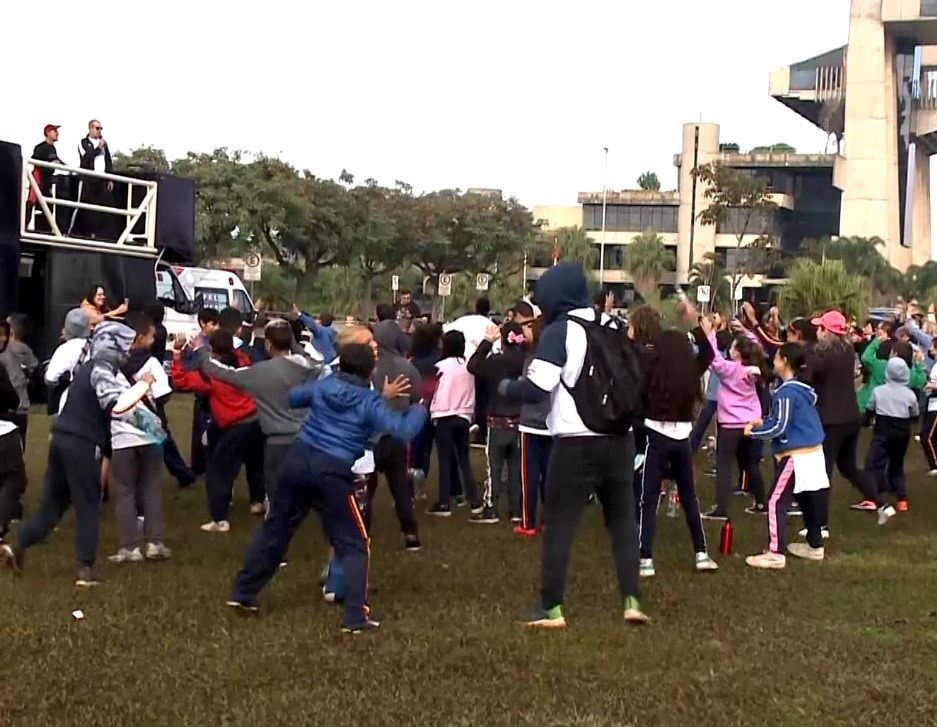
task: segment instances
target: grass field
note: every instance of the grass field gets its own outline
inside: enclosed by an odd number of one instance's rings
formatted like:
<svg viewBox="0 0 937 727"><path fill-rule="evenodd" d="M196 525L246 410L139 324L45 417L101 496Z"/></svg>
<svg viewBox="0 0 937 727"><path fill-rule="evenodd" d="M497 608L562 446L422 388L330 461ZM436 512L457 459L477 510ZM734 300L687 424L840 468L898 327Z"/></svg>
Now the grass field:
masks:
<svg viewBox="0 0 937 727"><path fill-rule="evenodd" d="M167 529L172 561L114 566L103 557L117 549L112 503L103 520L100 557L104 585L87 593L74 590L73 519L70 513L48 543L32 550L21 578L0 572L0 635L5 677L0 683L0 725L39 727L106 725L391 725L620 726L629 725L937 725L937 550L935 484L923 481L921 452L915 446L909 456L911 512L878 529L873 516L844 509L853 495L841 479L834 481L832 534L826 563L789 562L786 572L751 571L739 556L764 548L765 520L745 515L736 499L736 556L719 558L718 574L694 574L689 537L682 519L660 518L655 579L645 583L644 603L655 624L643 630L624 626L599 509L589 509L574 551L565 610L571 626L564 632L524 632L511 619L534 602L539 581L539 542L518 541L508 526L469 525L465 509L446 522L420 514L424 549L414 555L403 550L389 496L382 486L375 513L372 572L379 589L372 603L381 632L354 637L339 634L340 612L322 601L317 581L325 552L320 528L314 520L301 530L290 552L290 563L262 596L262 613L253 619L230 613L223 602L256 524L247 513L246 487L239 482L231 534L207 536L197 529L207 517L203 489L179 492L167 482ZM30 505L40 496L47 432L44 416L33 417L29 442ZM188 402L181 397L170 410L176 436L187 444ZM713 480L701 478L702 501L709 504ZM715 555L719 525L706 524ZM70 617L77 607L85 611L83 622Z"/></svg>

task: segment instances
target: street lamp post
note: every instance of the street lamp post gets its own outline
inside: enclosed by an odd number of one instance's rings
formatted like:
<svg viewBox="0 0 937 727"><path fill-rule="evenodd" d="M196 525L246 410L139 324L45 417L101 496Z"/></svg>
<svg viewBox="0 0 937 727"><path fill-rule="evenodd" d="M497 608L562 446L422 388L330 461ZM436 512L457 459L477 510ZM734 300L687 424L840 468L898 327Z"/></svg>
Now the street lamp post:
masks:
<svg viewBox="0 0 937 727"><path fill-rule="evenodd" d="M604 291L604 256L605 246L607 210L608 157L609 147L603 147L604 155L604 169L603 192L602 211L601 232L601 236L599 244L600 250L600 266L599 277L600 291Z"/></svg>

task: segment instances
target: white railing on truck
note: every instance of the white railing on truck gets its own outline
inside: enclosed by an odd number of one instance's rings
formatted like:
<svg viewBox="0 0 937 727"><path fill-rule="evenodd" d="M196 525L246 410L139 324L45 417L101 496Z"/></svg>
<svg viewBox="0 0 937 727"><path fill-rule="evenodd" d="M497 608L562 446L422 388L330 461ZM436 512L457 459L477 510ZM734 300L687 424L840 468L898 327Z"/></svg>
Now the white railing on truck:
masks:
<svg viewBox="0 0 937 727"><path fill-rule="evenodd" d="M51 246L79 250L92 250L144 257L155 257L157 253L155 244L156 228L157 182L110 173L106 173L24 158L21 208L20 213L20 235L22 239ZM114 239L83 238L72 234L77 217L81 211L98 213L123 220L113 227L120 231ZM82 201L82 194L87 182L93 179L102 180L126 187L126 205L122 207L101 205ZM63 177L69 177L78 184L77 201L57 196L57 187ZM44 194L35 174L36 170L51 175L52 184L48 195ZM58 222L56 214L59 207L71 210L65 230ZM139 203L133 204L136 188L145 190ZM142 235L133 231L142 218L144 222ZM44 230L37 226L38 220L45 220ZM30 203L30 197L34 198L34 203Z"/></svg>

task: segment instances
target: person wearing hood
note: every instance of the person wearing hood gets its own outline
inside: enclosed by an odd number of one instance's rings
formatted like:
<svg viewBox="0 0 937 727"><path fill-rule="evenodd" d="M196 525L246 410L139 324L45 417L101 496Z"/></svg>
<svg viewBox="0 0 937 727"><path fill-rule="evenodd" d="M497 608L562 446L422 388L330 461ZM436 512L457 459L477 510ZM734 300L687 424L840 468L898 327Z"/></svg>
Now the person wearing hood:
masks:
<svg viewBox="0 0 937 727"><path fill-rule="evenodd" d="M864 413L866 424L874 420L873 433L865 459L866 500L875 502L878 509L878 523L883 526L895 513L895 509L884 500L882 480L886 479L890 490L896 494L898 512L907 512L908 508L904 461L911 436L911 422L919 417L919 400L909 386L910 371L905 359L900 354L891 356L886 365L886 381L872 390Z"/></svg>
<svg viewBox="0 0 937 727"><path fill-rule="evenodd" d="M28 383L33 371L39 366L39 362L31 349L26 342L29 320L25 314L13 313L7 319L10 329L9 341L0 356L0 361L4 366L20 400L20 407L16 414L15 421L25 450L27 432L29 420L29 410L30 402L28 392Z"/></svg>
<svg viewBox="0 0 937 727"><path fill-rule="evenodd" d="M518 379L524 374L526 342L524 331L519 323L509 322L500 327L490 323L483 339L467 363L468 372L475 377L477 385L486 390L487 408L486 481L482 499L483 511L470 516L470 522L496 525L499 521L499 497L503 469L507 468L507 479L509 514L512 524L521 524L521 457L519 431L521 404L520 400L500 394L497 389L501 381ZM493 344L501 341L501 351L492 355Z"/></svg>
<svg viewBox="0 0 937 727"><path fill-rule="evenodd" d="M563 608L568 563L575 531L591 493L595 491L603 510L605 524L611 540L616 572L626 623L641 624L650 622L639 603L639 551L633 487L634 434L630 429L624 434L601 434L588 428L572 391L579 385L589 348L585 323L596 322L618 331L622 324L603 313L597 313L589 302L588 285L581 263L563 262L547 270L538 282L535 297L544 314L545 326L525 379L501 382L500 393L529 402L549 400L552 406L546 423L554 440L546 491L544 540L542 554L542 582L539 602L531 612L522 616L519 622L528 627L563 628L566 624ZM628 339L621 331L622 356Z"/></svg>
<svg viewBox="0 0 937 727"><path fill-rule="evenodd" d="M278 494L270 513L248 551L227 603L231 607L249 611L258 610L257 596L276 572L297 529L312 508L317 511L345 575L343 632L355 634L376 629L381 624L372 618L367 602L369 554L369 537L355 497L356 484L352 470L353 465L364 453L369 440L376 435L386 433L402 441L409 441L420 429L426 416L425 408L418 404L404 411L394 409L384 398L396 398L404 389L376 391L371 381L375 365L375 353L369 344L340 345L338 372L293 389L288 397L291 408L308 408L308 413L283 463Z"/></svg>
<svg viewBox="0 0 937 727"><path fill-rule="evenodd" d="M373 497L376 491L378 473L383 473L386 478L394 500L396 513L404 538L405 549L414 553L421 548L417 523L414 513L413 495L408 477L408 444L382 432L373 442L374 462L374 471L367 475L368 504L365 521L370 534ZM410 388L388 404L395 410L404 411L421 400L422 381L418 370L407 358L408 349L401 346L406 342L396 321L381 321L374 327L373 336L378 348L376 363L372 377L372 385L380 392L385 382L407 381Z"/></svg>
<svg viewBox="0 0 937 727"><path fill-rule="evenodd" d="M869 374L868 380L858 393L857 399L860 412L866 411L872 390L886 383L886 366L892 352L888 350L886 354L882 349L894 349L898 342L890 338L891 328L882 324L877 331L875 337L863 352L861 359L862 364ZM908 387L914 390L921 390L925 387L927 380L927 375L920 361L914 359L913 350L907 361L909 368L909 378ZM906 348L911 349L910 343Z"/></svg>
<svg viewBox="0 0 937 727"><path fill-rule="evenodd" d="M305 415L303 410L289 408L289 391L317 377L321 372L322 366L304 355L292 353L293 332L289 322L274 318L265 325L262 338L265 348L265 360L256 360L251 366L230 367L216 358L206 358L200 361L201 370L211 378L230 385L252 397L256 403L260 428L264 436L264 479L267 489L268 506L274 500L280 468L288 450L299 429Z"/></svg>
<svg viewBox="0 0 937 727"><path fill-rule="evenodd" d="M101 502L101 471L103 454L110 446L112 418L131 416L134 409L150 390L154 380L147 374L128 389L117 379L134 346L141 347L152 324L144 330L137 330L118 322L104 321L97 326L91 341L89 361L79 366L69 390L68 400L53 424L42 498L35 515L18 529L15 546L0 544L0 557L13 571L20 571L24 564L24 553L30 547L45 540L59 523L69 504L75 507L76 549L79 568L76 587L85 588L100 584L94 570L97 551Z"/></svg>
<svg viewBox="0 0 937 727"><path fill-rule="evenodd" d="M829 483L822 446L824 436L823 427L816 409L817 395L811 386L798 378L807 365L808 351L797 343L786 343L779 347L773 361L774 372L783 382L775 391L770 412L763 420L750 423L744 428L744 434L758 440L772 440L772 453L776 461L776 478L768 500L767 515L769 535L768 549L764 553L747 557L746 564L753 568L780 569L786 567L786 554L814 561L824 560L822 529L826 517ZM807 544L787 544L786 523L788 504L792 496L798 501L806 528Z"/></svg>
<svg viewBox="0 0 937 727"><path fill-rule="evenodd" d="M163 542L163 515L161 466L167 433L157 402L170 394L171 387L163 366L151 353L157 329L152 318L144 313L131 311L124 318L124 323L139 332L133 350L118 375L117 380L127 390L145 377L152 380L149 391L126 416L112 418L111 425L110 465L108 471L109 485L114 491L119 537L119 550L107 559L114 563L139 562L143 560L167 560L171 553ZM145 537L146 547L141 551L141 535Z"/></svg>
<svg viewBox="0 0 937 727"><path fill-rule="evenodd" d="M69 385L79 365L88 358L91 332L89 315L82 309L76 308L69 311L66 315L62 333L63 342L57 347L47 365L44 376L48 389L48 413L52 420L58 415Z"/></svg>

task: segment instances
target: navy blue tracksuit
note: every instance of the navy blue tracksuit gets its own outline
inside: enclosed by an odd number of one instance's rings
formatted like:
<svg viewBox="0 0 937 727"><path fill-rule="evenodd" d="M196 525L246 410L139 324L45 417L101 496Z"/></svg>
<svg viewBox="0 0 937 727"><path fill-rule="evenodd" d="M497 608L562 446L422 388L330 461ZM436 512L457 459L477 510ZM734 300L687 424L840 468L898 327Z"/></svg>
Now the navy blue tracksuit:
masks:
<svg viewBox="0 0 937 727"><path fill-rule="evenodd" d="M233 587L232 598L242 602L253 602L284 560L290 542L296 531L311 509L315 510L322 520L329 543L333 546L346 574L346 593L344 603L344 625L350 628L360 627L367 621L366 590L369 555L368 535L355 498L356 484L347 462L295 440L282 463L277 494L261 530L246 554L244 566Z"/></svg>

